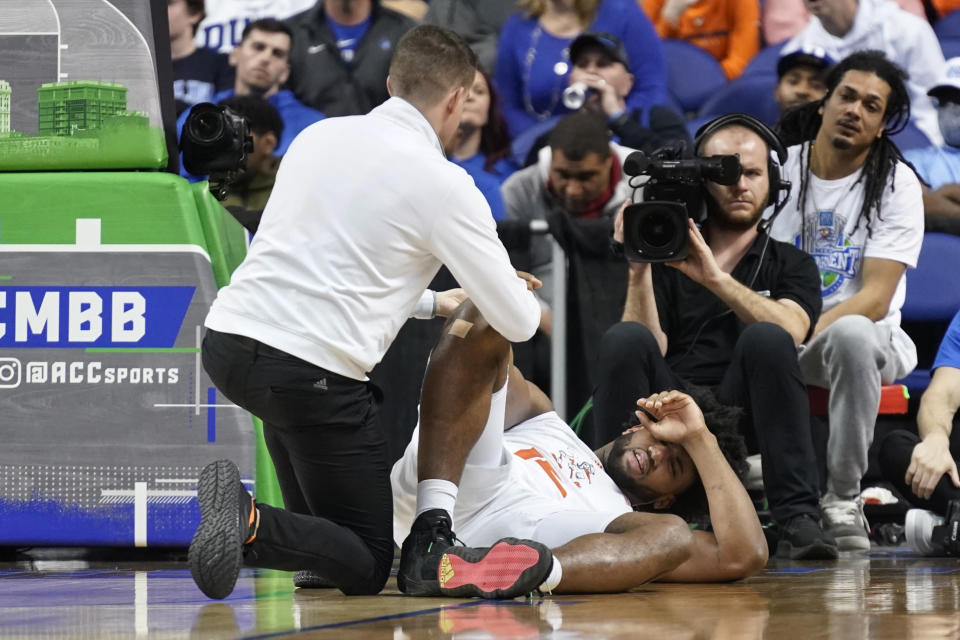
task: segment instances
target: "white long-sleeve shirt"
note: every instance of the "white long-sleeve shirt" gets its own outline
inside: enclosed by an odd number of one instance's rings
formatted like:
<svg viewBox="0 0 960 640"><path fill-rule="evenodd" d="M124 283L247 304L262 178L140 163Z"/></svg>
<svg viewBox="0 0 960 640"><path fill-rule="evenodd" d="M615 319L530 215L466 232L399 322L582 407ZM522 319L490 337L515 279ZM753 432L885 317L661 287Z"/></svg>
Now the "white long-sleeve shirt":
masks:
<svg viewBox="0 0 960 640"><path fill-rule="evenodd" d="M842 37L836 37L826 31L819 20L815 18L797 35L782 48L783 54L806 47L822 47L836 62L859 50L874 49L884 51L888 58L903 68L910 75L906 85L910 96L912 121L936 146L943 143L935 109L926 91L940 81L945 65L945 60L937 38L928 22L903 10L895 3L888 0L860 0L851 30Z"/></svg>
<svg viewBox="0 0 960 640"><path fill-rule="evenodd" d="M365 116L330 118L308 127L293 141L279 168L276 183L247 256L213 304L204 324L214 330L247 336L341 375L360 380L378 363L443 262L492 327L512 342L528 340L539 325L540 307L524 281L517 277L498 235L488 204L466 172L445 158L438 136L426 118L410 103L394 97Z"/></svg>

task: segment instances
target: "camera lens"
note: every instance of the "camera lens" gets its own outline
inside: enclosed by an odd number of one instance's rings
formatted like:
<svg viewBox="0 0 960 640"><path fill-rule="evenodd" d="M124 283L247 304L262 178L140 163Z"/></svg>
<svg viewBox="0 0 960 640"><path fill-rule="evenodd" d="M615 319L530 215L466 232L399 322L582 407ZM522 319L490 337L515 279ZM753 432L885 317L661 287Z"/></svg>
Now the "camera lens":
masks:
<svg viewBox="0 0 960 640"><path fill-rule="evenodd" d="M190 124L190 135L197 143L210 143L215 141L224 135L224 128L223 119L219 111L204 110L198 113L192 113L192 117L187 119Z"/></svg>
<svg viewBox="0 0 960 640"><path fill-rule="evenodd" d="M643 218L640 224L639 229L640 236L646 244L654 248L663 248L675 241L677 235L673 216L669 215L669 212L653 212Z"/></svg>

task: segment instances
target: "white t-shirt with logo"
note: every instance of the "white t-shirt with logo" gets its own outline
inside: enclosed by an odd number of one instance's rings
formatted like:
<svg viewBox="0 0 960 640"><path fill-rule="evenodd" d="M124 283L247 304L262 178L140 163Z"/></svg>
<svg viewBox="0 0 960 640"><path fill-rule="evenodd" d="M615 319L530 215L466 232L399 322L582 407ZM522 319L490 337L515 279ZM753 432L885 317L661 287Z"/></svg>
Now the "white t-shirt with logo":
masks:
<svg viewBox="0 0 960 640"><path fill-rule="evenodd" d="M804 144L790 147L783 174L793 185L790 200L772 225L770 233L774 239L795 244L812 255L820 270L824 313L861 290L863 258L881 258L900 262L911 268L916 266L924 235L924 209L920 183L911 169L903 162L896 164L894 181L883 190L879 219L875 211L870 212L872 233L869 237L865 220L857 223L864 196L864 180L860 180L862 169L846 177L834 180L823 180L809 172L805 208L802 217L798 209L802 179L801 166L807 171L808 147ZM900 312L906 293L906 273L899 280L886 316L877 322L899 328Z"/></svg>

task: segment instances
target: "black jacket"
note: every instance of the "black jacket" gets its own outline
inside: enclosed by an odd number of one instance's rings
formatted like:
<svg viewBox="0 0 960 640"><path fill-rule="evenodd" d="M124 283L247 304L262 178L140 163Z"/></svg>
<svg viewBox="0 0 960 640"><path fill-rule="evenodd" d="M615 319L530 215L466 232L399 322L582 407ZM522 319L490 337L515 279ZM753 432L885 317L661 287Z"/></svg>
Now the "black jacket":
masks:
<svg viewBox="0 0 960 640"><path fill-rule="evenodd" d="M323 10L323 3L318 1L313 8L289 18L287 22L294 34L290 59L291 73L287 85L302 102L321 111L328 117L347 115L364 114L388 99L386 80L393 51L398 41L415 23L403 15L373 3L371 25L357 46L352 64L347 65L341 57L334 33L329 26Z"/></svg>

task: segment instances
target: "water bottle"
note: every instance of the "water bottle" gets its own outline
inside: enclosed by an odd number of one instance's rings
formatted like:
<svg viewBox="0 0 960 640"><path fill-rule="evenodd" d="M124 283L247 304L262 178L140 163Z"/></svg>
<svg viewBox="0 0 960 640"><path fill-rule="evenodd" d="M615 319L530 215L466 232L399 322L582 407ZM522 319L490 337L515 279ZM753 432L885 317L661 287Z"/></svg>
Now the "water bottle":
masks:
<svg viewBox="0 0 960 640"><path fill-rule="evenodd" d="M579 110L583 105L586 99L589 90L585 83L579 82L575 82L569 86L563 91L562 100L564 106L571 110Z"/></svg>

